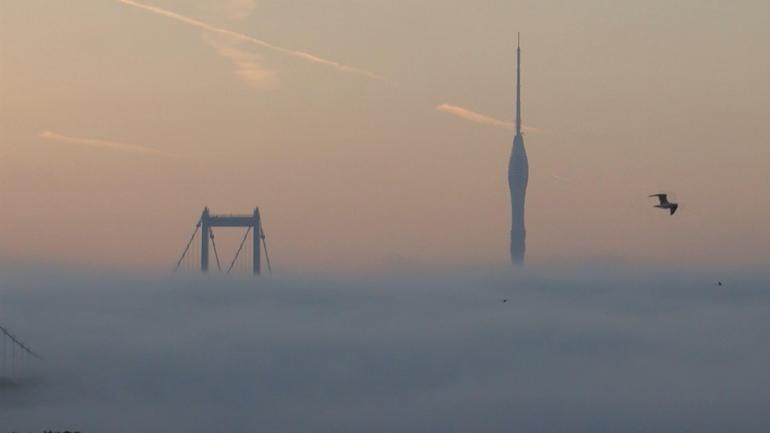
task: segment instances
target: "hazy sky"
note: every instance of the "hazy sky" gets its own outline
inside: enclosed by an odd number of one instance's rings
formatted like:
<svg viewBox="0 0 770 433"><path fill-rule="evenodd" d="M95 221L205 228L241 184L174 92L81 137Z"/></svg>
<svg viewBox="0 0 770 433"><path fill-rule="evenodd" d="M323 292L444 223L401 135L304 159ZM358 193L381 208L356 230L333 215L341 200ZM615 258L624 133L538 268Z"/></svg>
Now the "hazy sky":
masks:
<svg viewBox="0 0 770 433"><path fill-rule="evenodd" d="M695 264L770 264L770 80L770 3L763 1L414 1L369 0L285 1L148 0L139 4L114 0L0 0L0 202L3 208L0 253L3 260L161 268L172 267L205 204L215 212L247 212L260 205L275 264L285 269L362 268L398 262L417 264L506 263L510 212L506 173L512 140L514 48L516 32L522 32L525 138L531 164L527 209L529 259L532 263L602 257ZM674 192L682 207L673 218L653 208L648 193ZM222 233L222 247L228 258L240 233Z"/></svg>

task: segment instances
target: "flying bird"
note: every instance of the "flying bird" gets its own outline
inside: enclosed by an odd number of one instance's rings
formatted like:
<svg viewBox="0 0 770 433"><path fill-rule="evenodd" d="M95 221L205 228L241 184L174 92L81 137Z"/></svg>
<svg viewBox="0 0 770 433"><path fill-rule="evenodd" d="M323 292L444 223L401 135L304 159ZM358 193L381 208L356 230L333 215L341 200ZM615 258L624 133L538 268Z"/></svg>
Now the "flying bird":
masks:
<svg viewBox="0 0 770 433"><path fill-rule="evenodd" d="M668 200L667 194L662 193L658 194L653 194L648 197L658 197L660 203L653 207L664 209L670 209L670 215L673 215L676 211L679 204L670 202Z"/></svg>

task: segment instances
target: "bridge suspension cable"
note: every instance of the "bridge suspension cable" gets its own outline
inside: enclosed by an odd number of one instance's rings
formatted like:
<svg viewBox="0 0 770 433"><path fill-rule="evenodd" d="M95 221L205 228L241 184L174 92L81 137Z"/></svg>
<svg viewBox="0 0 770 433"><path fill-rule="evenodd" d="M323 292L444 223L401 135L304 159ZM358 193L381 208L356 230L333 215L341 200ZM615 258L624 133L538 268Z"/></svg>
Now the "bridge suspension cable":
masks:
<svg viewBox="0 0 770 433"><path fill-rule="evenodd" d="M194 231L187 244L180 258L177 263L174 271L177 271L182 263L196 236L199 230L201 225L200 220L199 220L195 227Z"/></svg>
<svg viewBox="0 0 770 433"><path fill-rule="evenodd" d="M42 357L33 351L28 347L23 342L8 331L6 327L0 326L0 330L4 335L6 337L12 341L14 345L19 347L25 352L37 359L42 359Z"/></svg>
<svg viewBox="0 0 770 433"><path fill-rule="evenodd" d="M216 242L215 244L213 229L209 228L209 233L213 248L214 253L216 260L218 269L221 273L222 270L219 257L216 246Z"/></svg>
<svg viewBox="0 0 770 433"><path fill-rule="evenodd" d="M249 270L249 266L252 262L253 264L252 258L252 254L253 252L251 248L245 248L245 254L244 258L241 262L242 271L244 272L248 272ZM252 230L251 235L253 238L254 233Z"/></svg>
<svg viewBox="0 0 770 433"><path fill-rule="evenodd" d="M0 385L7 383L14 384L24 373L30 358L42 360L41 356L27 346L24 342L14 335L6 328L0 325L0 337L3 341L2 346L2 364L0 370ZM10 360L8 355L10 345Z"/></svg>
<svg viewBox="0 0 770 433"><path fill-rule="evenodd" d="M271 264L268 252L266 237L260 220L259 232L260 230L260 235L262 240L263 248L265 253L265 257L268 270L269 273L272 274Z"/></svg>
<svg viewBox="0 0 770 433"><path fill-rule="evenodd" d="M251 231L251 227L247 227L247 229L242 239L234 257L232 261L227 270L228 275L229 274L233 268L244 246L249 234Z"/></svg>

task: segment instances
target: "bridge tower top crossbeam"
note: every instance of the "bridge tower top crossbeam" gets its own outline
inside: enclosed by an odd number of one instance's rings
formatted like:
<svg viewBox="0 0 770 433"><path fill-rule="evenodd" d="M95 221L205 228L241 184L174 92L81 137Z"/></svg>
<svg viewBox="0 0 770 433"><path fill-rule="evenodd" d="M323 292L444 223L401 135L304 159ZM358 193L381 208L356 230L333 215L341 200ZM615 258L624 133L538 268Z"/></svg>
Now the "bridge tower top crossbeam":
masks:
<svg viewBox="0 0 770 433"><path fill-rule="evenodd" d="M214 227L225 227L248 228L252 228L252 271L255 276L261 274L261 241L264 235L262 228L260 212L258 207L254 209L253 213L249 215L227 214L212 214L207 206L203 211L200 218L201 232L200 265L202 272L208 272L209 266L209 240L213 240L213 233L211 229Z"/></svg>

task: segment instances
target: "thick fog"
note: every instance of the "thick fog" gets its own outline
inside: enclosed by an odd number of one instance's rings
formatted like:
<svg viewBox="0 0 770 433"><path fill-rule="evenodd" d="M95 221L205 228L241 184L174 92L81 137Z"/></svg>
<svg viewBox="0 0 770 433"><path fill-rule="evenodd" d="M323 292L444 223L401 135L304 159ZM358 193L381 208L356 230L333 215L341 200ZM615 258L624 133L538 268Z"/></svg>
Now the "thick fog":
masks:
<svg viewBox="0 0 770 433"><path fill-rule="evenodd" d="M770 430L770 271L731 272L661 269L621 269L611 266L585 266L560 269L530 269L525 272L476 271L347 278L329 276L240 278L140 275L93 275L48 269L4 269L0 278L0 321L44 357L23 376L21 387L0 387L0 431L78 430L84 432L441 432L763 432Z"/></svg>

